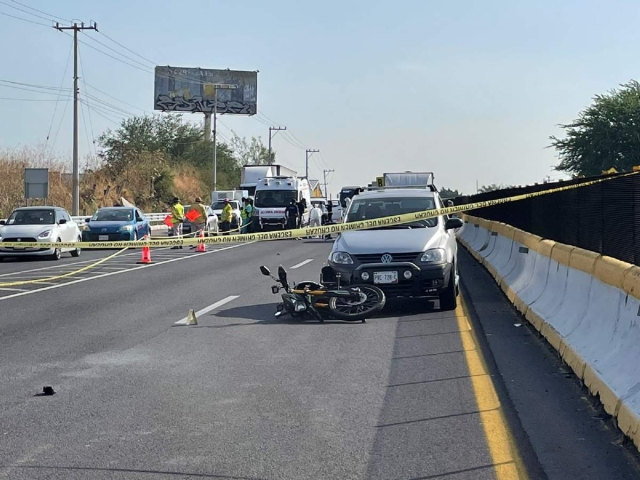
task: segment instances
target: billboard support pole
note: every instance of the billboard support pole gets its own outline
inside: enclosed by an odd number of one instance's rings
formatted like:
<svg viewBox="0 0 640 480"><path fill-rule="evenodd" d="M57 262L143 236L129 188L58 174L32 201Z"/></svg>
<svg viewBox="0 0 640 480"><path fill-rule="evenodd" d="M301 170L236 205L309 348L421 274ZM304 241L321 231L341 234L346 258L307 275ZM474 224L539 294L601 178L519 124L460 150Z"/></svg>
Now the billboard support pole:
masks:
<svg viewBox="0 0 640 480"><path fill-rule="evenodd" d="M209 141L211 141L211 113L205 112L204 115L204 140L208 142Z"/></svg>

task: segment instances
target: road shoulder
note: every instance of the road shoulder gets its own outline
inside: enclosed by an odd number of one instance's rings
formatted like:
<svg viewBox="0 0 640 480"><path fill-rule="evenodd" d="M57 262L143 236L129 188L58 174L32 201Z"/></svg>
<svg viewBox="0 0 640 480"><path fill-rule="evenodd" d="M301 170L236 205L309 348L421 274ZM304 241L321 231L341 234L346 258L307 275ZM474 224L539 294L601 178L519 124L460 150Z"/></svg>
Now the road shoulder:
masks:
<svg viewBox="0 0 640 480"><path fill-rule="evenodd" d="M605 420L603 413L588 396L577 379L537 333L515 310L483 267L476 262L465 250L460 249L459 258L463 291L468 301L468 308L489 366L495 373L495 384L501 399L509 399L503 407L531 478L566 479L614 478L619 479L638 478L640 474L639 457L632 448L620 445L620 436Z"/></svg>

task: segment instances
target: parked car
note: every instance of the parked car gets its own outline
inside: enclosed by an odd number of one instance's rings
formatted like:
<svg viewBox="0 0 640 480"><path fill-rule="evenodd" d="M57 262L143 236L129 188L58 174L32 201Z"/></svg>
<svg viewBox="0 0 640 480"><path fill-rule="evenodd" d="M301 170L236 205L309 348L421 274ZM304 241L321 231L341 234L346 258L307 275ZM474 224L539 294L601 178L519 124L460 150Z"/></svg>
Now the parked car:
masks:
<svg viewBox="0 0 640 480"><path fill-rule="evenodd" d="M104 207L97 210L91 218L87 218L85 223L82 227L82 237L83 241L93 242L106 241L134 241L142 238L146 235L151 235L151 229L149 221L138 208L132 207Z"/></svg>
<svg viewBox="0 0 640 480"><path fill-rule="evenodd" d="M204 235L208 237L209 236L218 233L218 216L214 212L212 208L208 206L204 206L207 213L207 222L206 222ZM183 226L183 235L192 233L193 229L192 223L186 217ZM190 205L186 205L184 209L185 216L190 209Z"/></svg>
<svg viewBox="0 0 640 480"><path fill-rule="evenodd" d="M349 231L341 233L336 240L328 259L330 278L323 278L322 282L335 281L335 274L341 273L341 283L357 283L374 284L383 290L388 297L438 297L442 310L451 310L457 307L458 281L457 245L454 230L463 226L461 219L441 216L405 224L392 225L359 231ZM362 192L354 197L346 212L346 223L416 212L442 207L442 202L437 192L421 188L413 189L405 188Z"/></svg>
<svg viewBox="0 0 640 480"><path fill-rule="evenodd" d="M54 260L59 260L62 252L70 252L73 257L79 257L81 252L81 248L55 248L55 242L69 242L73 243L81 241L81 231L65 209L58 207L41 206L37 207L23 207L15 209L7 219L0 222L0 257L36 256L47 256ZM3 242L37 242L42 244L42 248L25 248L1 247Z"/></svg>
<svg viewBox="0 0 640 480"><path fill-rule="evenodd" d="M232 208L232 216L231 229L235 230L242 226L241 211L241 206L239 201L230 199L229 202ZM220 221L222 210L224 206L224 201L215 201L211 206L212 209L218 217L218 221Z"/></svg>

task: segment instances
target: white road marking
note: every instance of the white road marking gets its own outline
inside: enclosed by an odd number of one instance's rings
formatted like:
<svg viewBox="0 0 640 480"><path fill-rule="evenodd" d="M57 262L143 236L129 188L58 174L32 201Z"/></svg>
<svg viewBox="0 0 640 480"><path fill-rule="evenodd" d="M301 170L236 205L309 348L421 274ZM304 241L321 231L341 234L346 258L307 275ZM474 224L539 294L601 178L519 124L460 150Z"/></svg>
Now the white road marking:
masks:
<svg viewBox="0 0 640 480"><path fill-rule="evenodd" d="M292 269L296 269L301 267L313 261L313 259L308 259L304 261L289 268Z"/></svg>
<svg viewBox="0 0 640 480"><path fill-rule="evenodd" d="M238 298L238 295L233 295L225 298L196 312L195 313L197 317L204 315L217 308ZM174 323L174 325L186 325L188 318L188 316Z"/></svg>
<svg viewBox="0 0 640 480"><path fill-rule="evenodd" d="M96 279L130 272L165 264L196 257L201 257L205 255L240 247L252 244L257 242L247 242L215 250L211 250L203 253L194 253L193 255L183 256L160 262L156 262L151 264L144 264L133 268L111 272L109 272L96 276L84 278L80 278L75 280L56 284L51 286L22 292L0 297L0 301L44 291L63 287ZM37 282L41 284L46 282Z"/></svg>
<svg viewBox="0 0 640 480"><path fill-rule="evenodd" d="M0 290L5 291L10 291L23 292L27 290L23 289L13 288L5 287L1 287Z"/></svg>

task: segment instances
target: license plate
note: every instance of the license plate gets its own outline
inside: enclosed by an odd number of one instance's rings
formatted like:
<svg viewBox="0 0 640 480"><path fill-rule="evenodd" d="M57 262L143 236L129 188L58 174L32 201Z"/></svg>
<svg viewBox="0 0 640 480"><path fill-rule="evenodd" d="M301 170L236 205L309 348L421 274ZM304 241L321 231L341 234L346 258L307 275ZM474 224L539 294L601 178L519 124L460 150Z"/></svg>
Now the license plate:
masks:
<svg viewBox="0 0 640 480"><path fill-rule="evenodd" d="M388 272L374 272L374 284L389 284L398 283L398 271L390 271Z"/></svg>
<svg viewBox="0 0 640 480"><path fill-rule="evenodd" d="M98 238L99 241L107 241L109 240L109 236L107 235L99 235Z"/></svg>

